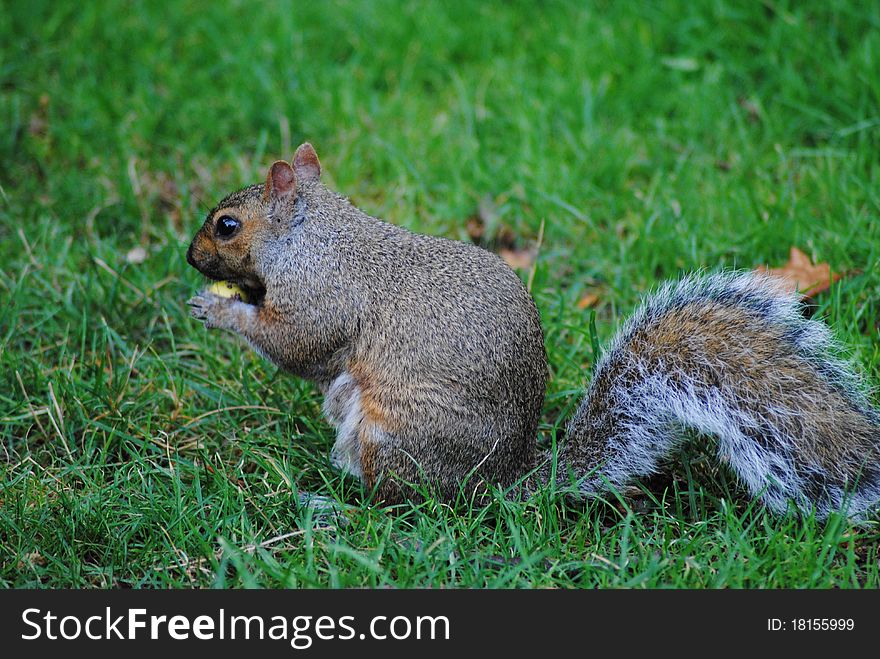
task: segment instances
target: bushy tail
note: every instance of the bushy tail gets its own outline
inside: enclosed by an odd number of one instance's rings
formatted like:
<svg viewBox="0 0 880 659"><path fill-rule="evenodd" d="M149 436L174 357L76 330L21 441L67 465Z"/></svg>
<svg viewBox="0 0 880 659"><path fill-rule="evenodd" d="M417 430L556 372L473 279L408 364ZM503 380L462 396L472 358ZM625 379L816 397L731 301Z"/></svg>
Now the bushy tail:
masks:
<svg viewBox="0 0 880 659"><path fill-rule="evenodd" d="M776 282L757 274L724 273L705 276L691 276L666 285L649 297L619 333L597 365L589 389L572 420L557 465L560 480L578 476L580 491L587 494L653 473L689 430L718 438L718 457L729 464L753 496L759 496L772 511L783 513L790 503L823 518L836 509L857 518L875 511L880 501L880 418L848 366L835 355L835 348L826 325L803 317L798 296L782 291Z"/></svg>

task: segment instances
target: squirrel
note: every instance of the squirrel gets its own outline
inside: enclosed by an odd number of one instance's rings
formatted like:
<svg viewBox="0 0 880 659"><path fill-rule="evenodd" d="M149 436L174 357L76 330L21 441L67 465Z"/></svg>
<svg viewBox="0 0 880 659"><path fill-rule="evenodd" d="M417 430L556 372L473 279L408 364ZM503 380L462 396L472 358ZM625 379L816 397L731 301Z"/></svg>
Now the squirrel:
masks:
<svg viewBox="0 0 880 659"><path fill-rule="evenodd" d="M800 298L765 275L740 271L687 275L647 296L594 366L592 379L555 456L538 451L537 430L549 372L537 306L519 277L496 255L473 244L418 234L369 216L320 182L321 166L314 148L305 142L291 160L272 163L265 182L230 194L210 211L187 251L187 262L211 280L228 280L247 293L230 299L205 290L188 301L193 316L208 327L233 331L282 370L315 382L324 395L323 412L337 431L330 463L362 481L386 504L417 497L415 485L422 482L447 501L474 481L506 487L530 481L525 490L546 485L553 473L559 488L586 498L655 473L690 431L716 438L718 459L727 463L749 493L776 514L793 510L823 518L836 511L857 519L876 512L880 498L880 416L852 369L840 358L827 326L803 315Z"/></svg>

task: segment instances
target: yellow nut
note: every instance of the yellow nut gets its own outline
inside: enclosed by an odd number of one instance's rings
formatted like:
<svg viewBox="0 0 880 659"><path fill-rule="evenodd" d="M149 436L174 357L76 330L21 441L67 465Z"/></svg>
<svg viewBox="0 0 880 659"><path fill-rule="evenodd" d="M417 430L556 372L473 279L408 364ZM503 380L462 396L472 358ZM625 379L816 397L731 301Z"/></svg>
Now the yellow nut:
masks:
<svg viewBox="0 0 880 659"><path fill-rule="evenodd" d="M248 302L248 296L240 287L233 283L228 281L215 281L206 289L211 293L226 298L237 297L244 302Z"/></svg>

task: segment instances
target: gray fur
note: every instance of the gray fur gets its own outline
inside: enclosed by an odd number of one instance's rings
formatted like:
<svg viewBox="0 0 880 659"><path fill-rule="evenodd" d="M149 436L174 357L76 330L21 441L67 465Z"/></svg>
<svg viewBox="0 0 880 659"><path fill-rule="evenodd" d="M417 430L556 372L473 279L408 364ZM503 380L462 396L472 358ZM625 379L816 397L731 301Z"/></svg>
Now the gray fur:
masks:
<svg viewBox="0 0 880 659"><path fill-rule="evenodd" d="M803 316L797 296L780 290L776 282L758 274L722 273L709 276L690 276L659 288L625 324L596 367L590 388L570 423L567 440L559 458L564 478L569 470L580 478L580 490L586 494L654 473L690 429L717 438L719 458L727 462L749 490L775 512L783 513L792 502L801 510L823 517L836 510L858 518L872 513L880 499L880 422L864 391L846 363L839 359L827 327Z"/></svg>
<svg viewBox="0 0 880 659"><path fill-rule="evenodd" d="M331 464L342 471L358 478L363 478L363 470L360 457L358 429L364 422L361 402L360 389L350 373L344 371L330 385L325 394L323 409L325 415L337 430L337 438L330 455Z"/></svg>

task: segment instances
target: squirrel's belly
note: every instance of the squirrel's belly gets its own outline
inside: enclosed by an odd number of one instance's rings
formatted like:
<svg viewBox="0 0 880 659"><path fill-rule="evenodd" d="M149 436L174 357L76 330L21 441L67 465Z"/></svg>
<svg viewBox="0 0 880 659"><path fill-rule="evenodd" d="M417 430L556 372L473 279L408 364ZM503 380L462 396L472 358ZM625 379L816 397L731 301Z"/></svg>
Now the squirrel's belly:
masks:
<svg viewBox="0 0 880 659"><path fill-rule="evenodd" d="M363 478L363 470L360 457L359 428L364 416L361 404L361 390L348 370L333 380L327 390L322 408L325 415L337 431L337 437L330 455L331 464L342 471L358 478Z"/></svg>

